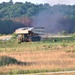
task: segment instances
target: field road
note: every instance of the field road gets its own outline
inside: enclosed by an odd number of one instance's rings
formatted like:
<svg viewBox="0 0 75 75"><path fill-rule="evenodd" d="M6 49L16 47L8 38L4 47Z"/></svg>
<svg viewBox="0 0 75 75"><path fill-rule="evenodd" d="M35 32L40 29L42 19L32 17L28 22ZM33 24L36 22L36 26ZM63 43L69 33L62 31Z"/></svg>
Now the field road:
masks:
<svg viewBox="0 0 75 75"><path fill-rule="evenodd" d="M24 75L65 75L67 74L68 75L70 74L71 75L72 72L72 75L75 75L75 71L61 71L59 72L49 72L39 73L27 74ZM23 75L25 74L20 74Z"/></svg>
<svg viewBox="0 0 75 75"><path fill-rule="evenodd" d="M13 36L10 35L6 35L8 36L0 36L0 40L8 40Z"/></svg>
<svg viewBox="0 0 75 75"><path fill-rule="evenodd" d="M40 37L45 38L57 38L55 37L59 38L68 37L72 37L70 35L66 36L62 35L45 35ZM12 35L8 35L4 36L0 36L0 40L7 40L11 39Z"/></svg>
<svg viewBox="0 0 75 75"><path fill-rule="evenodd" d="M41 36L43 37L41 38L60 38L69 37L73 37L70 35L52 35L48 34L50 35L46 34Z"/></svg>

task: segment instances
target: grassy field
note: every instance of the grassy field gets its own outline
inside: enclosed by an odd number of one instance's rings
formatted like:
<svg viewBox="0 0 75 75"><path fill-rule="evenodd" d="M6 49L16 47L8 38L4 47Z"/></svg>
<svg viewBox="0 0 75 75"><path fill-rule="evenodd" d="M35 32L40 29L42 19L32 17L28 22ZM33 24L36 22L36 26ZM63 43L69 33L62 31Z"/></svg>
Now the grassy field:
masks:
<svg viewBox="0 0 75 75"><path fill-rule="evenodd" d="M37 42L26 42L19 44L18 43L16 40L2 41L0 41L0 74L23 74L38 73L43 72L41 73L46 72L52 72L67 71L71 71L75 70L75 38L73 37L69 37L67 38L56 38L44 39L43 41ZM63 75L75 75L75 74L71 74L73 73L69 74L60 74ZM56 75L58 75L57 73Z"/></svg>

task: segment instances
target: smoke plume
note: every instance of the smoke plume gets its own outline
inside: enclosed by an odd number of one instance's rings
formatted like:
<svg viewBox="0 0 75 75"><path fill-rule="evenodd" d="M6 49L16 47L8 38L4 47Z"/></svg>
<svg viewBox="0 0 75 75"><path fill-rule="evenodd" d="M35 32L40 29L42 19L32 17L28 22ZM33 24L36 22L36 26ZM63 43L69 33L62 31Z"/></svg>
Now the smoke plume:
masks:
<svg viewBox="0 0 75 75"><path fill-rule="evenodd" d="M60 22L61 18L62 20L63 15L62 14L58 12L54 13L53 12L52 14L50 9L47 9L41 12L36 16L33 18L33 26L36 27L44 27L45 28L45 32L48 33L57 33L61 31L62 29Z"/></svg>

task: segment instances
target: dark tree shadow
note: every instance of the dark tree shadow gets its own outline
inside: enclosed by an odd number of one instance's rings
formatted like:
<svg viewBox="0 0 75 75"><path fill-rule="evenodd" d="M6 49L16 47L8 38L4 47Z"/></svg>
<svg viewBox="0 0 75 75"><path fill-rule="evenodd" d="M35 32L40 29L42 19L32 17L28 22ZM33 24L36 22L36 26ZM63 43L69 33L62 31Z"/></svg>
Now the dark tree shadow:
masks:
<svg viewBox="0 0 75 75"><path fill-rule="evenodd" d="M6 56L1 56L0 59L0 66L3 66L13 64L22 65L26 65L24 66L29 65L36 64L36 62L23 62L19 61L14 58Z"/></svg>

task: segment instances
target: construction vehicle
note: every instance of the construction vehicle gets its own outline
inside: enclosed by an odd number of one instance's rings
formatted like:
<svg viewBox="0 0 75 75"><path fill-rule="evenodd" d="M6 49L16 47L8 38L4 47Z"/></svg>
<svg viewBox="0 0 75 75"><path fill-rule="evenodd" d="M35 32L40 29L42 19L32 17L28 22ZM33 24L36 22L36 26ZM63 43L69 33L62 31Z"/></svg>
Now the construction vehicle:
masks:
<svg viewBox="0 0 75 75"><path fill-rule="evenodd" d="M42 27L23 27L25 28L20 28L16 30L15 29L15 34L17 34L19 36L17 37L19 42L27 42L36 41L40 41L41 40L41 36L39 35L44 34L44 28Z"/></svg>

